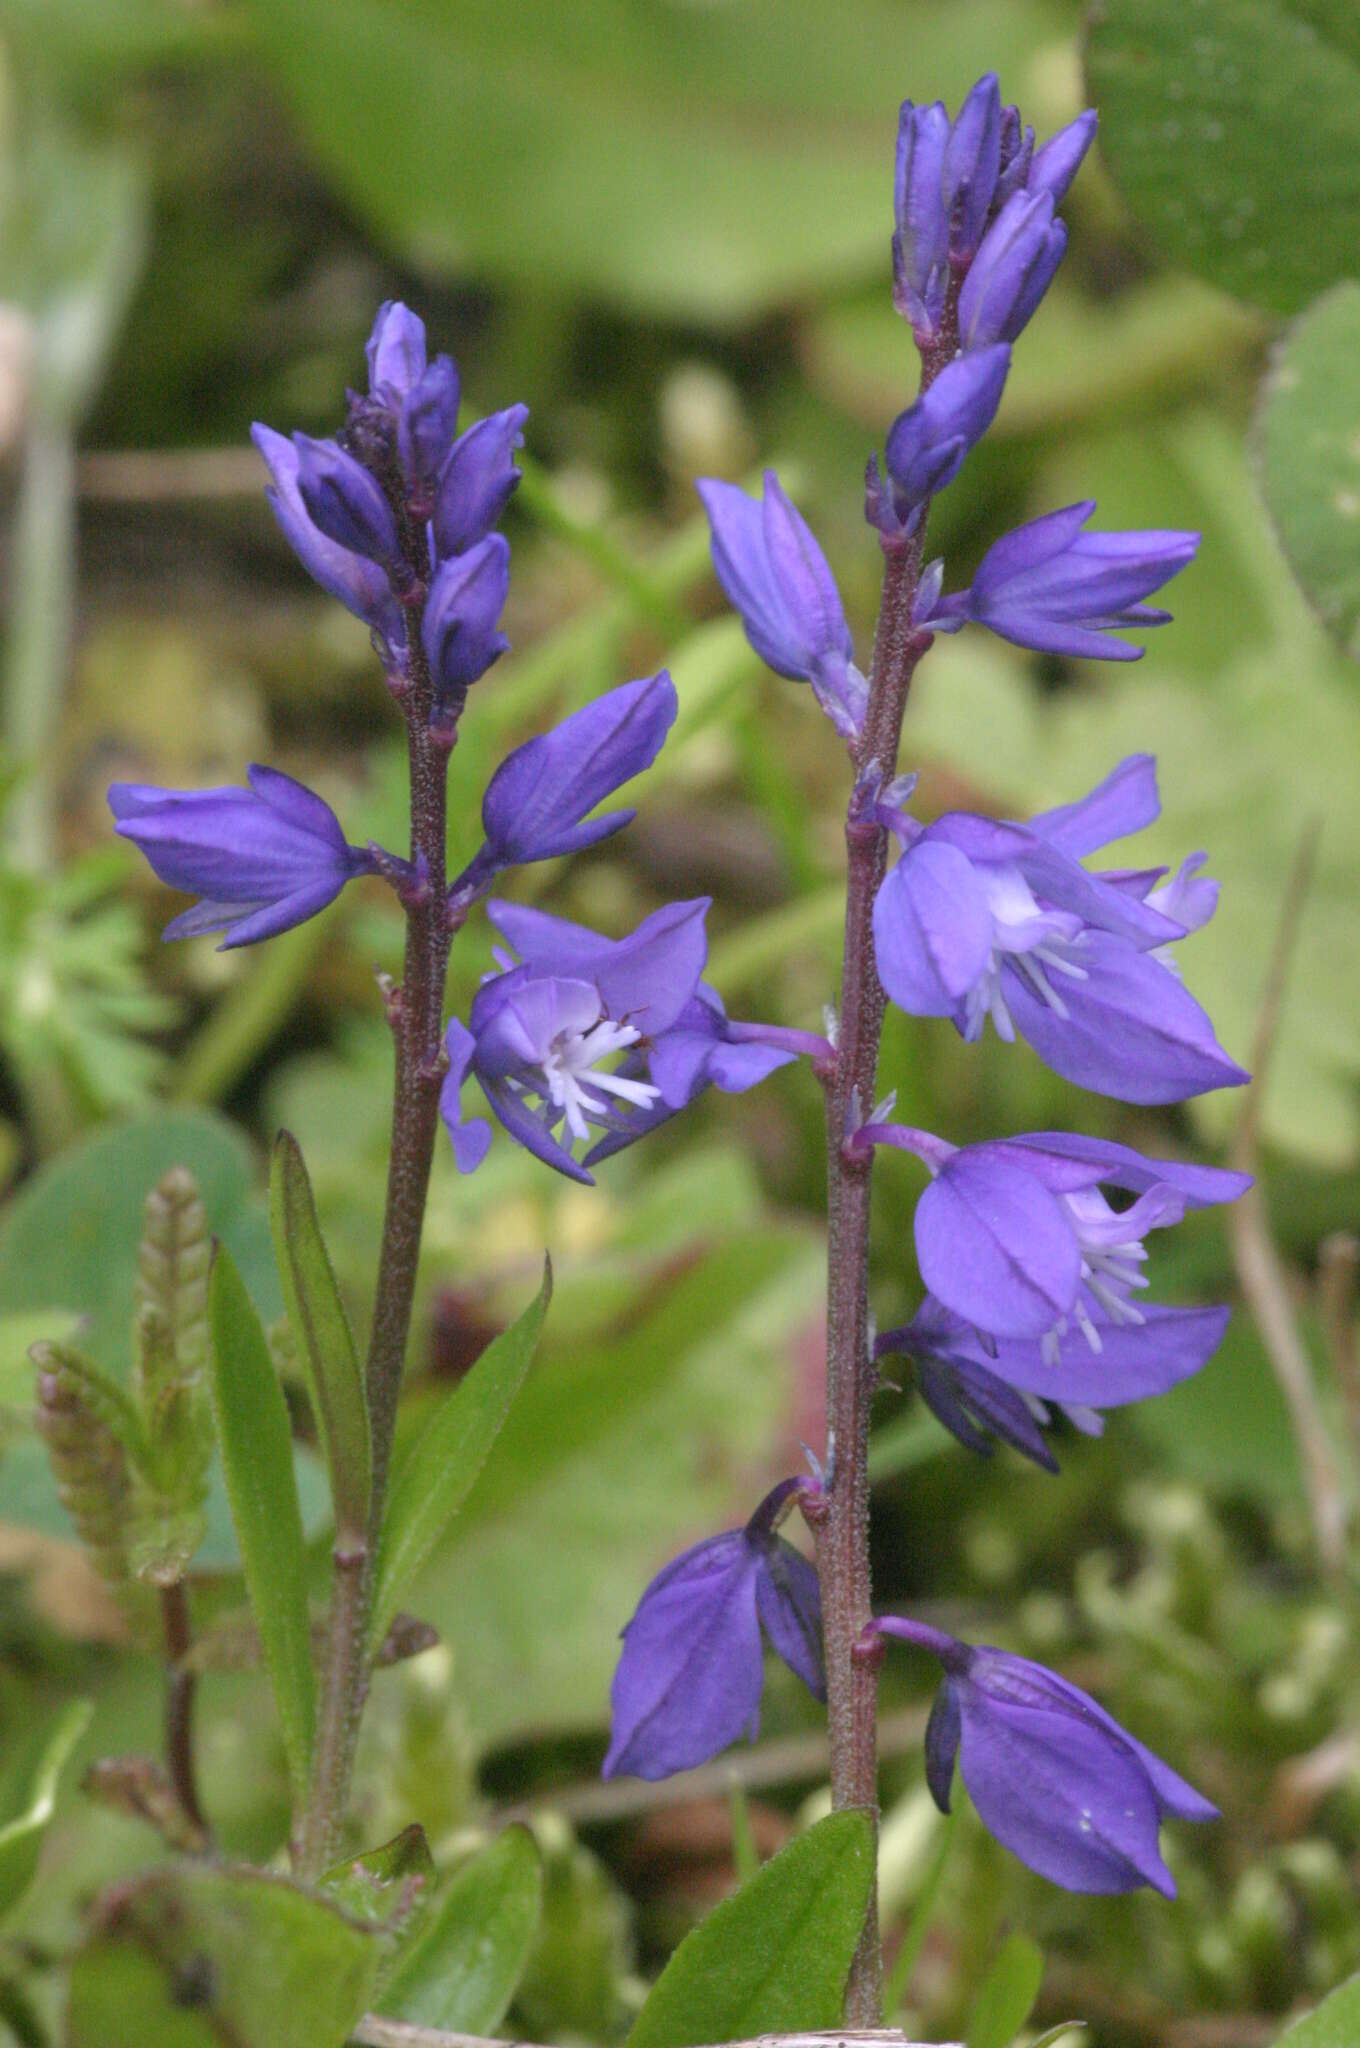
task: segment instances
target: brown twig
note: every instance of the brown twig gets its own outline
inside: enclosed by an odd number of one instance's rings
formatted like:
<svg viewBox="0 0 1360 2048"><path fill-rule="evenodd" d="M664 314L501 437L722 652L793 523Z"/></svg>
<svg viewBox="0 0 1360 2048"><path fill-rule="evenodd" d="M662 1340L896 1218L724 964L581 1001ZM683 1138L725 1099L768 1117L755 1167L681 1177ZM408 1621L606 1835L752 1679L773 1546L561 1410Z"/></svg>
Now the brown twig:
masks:
<svg viewBox="0 0 1360 2048"><path fill-rule="evenodd" d="M1356 1332L1356 1289L1360 1266L1360 1237L1341 1230L1328 1236L1319 1248L1317 1296L1325 1345L1349 1426L1355 1458L1360 1465L1360 1352Z"/></svg>
<svg viewBox="0 0 1360 2048"><path fill-rule="evenodd" d="M165 1743L168 1772L177 1802L196 1836L207 1839L208 1829L197 1791L193 1743L192 1712L197 1676L187 1659L193 1640L186 1588L182 1579L159 1588L167 1667L165 1703Z"/></svg>
<svg viewBox="0 0 1360 2048"><path fill-rule="evenodd" d="M1346 1497L1327 1426L1319 1406L1309 1358L1298 1328L1288 1277L1270 1230L1268 1211L1258 1172L1258 1143L1263 1100L1282 1013L1291 962L1317 852L1321 821L1312 820L1305 826L1286 887L1257 1021L1252 1058L1253 1078L1247 1090L1233 1151L1235 1165L1254 1176L1252 1188L1229 1210L1229 1234L1238 1278L1289 1412L1299 1454L1321 1569L1331 1578L1340 1573L1344 1559L1348 1514Z"/></svg>

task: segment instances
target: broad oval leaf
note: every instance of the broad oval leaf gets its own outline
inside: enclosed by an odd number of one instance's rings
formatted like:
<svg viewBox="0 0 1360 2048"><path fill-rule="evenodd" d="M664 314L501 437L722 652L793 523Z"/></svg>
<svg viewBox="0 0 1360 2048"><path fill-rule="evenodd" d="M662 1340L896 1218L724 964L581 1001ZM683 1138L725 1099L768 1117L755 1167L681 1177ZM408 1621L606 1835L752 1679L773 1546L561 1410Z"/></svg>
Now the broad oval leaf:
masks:
<svg viewBox="0 0 1360 2048"><path fill-rule="evenodd" d="M220 2048L227 2041L251 2048L339 2048L369 2003L383 1943L327 1901L278 1877L257 1871L171 1866L119 1887L97 1908L95 1929L73 1965L65 2040L69 2048Z"/></svg>
<svg viewBox="0 0 1360 2048"><path fill-rule="evenodd" d="M412 0L397 8L378 0L249 0L262 50L320 159L353 204L420 269L517 279L535 292L586 294L645 313L734 323L833 283L887 275L892 152L897 102L907 85L924 101L941 92L954 104L985 68L1014 73L1050 20L1031 0L975 0L967 8L916 9L910 19L911 80L882 54L907 49L897 0L857 0L851 30L841 33L821 0L726 0L722 6L643 6L612 0Z"/></svg>
<svg viewBox="0 0 1360 2048"><path fill-rule="evenodd" d="M296 1798L302 1799L309 1779L315 1726L315 1687L307 1606L304 1540L294 1470L288 1412L259 1319L228 1251L216 1248L209 1290L213 1395L223 1466L250 1599L279 1714Z"/></svg>
<svg viewBox="0 0 1360 2048"><path fill-rule="evenodd" d="M312 1188L300 1148L290 1132L280 1131L275 1145L271 1176L271 1218L277 1263L288 1315L304 1371L330 1478L336 1532L361 1537L368 1525L371 1476L369 1421L363 1379L350 1327L319 1225Z"/></svg>
<svg viewBox="0 0 1360 2048"><path fill-rule="evenodd" d="M15 1904L30 1884L37 1868L42 1842L53 1813L58 1780L73 1748L82 1736L94 1711L91 1701L80 1699L71 1701L62 1709L34 1757L32 1769L21 1785L13 1813L0 1821L0 1915Z"/></svg>
<svg viewBox="0 0 1360 2048"><path fill-rule="evenodd" d="M1262 489L1284 551L1304 591L1325 624L1350 654L1360 656L1360 283L1346 282L1333 289L1303 315L1284 337L1264 386L1257 419L1256 448Z"/></svg>
<svg viewBox="0 0 1360 2048"><path fill-rule="evenodd" d="M1360 2039L1360 1974L1356 1974L1328 1996L1320 2006L1290 2027L1278 2039L1274 2048L1353 2048Z"/></svg>
<svg viewBox="0 0 1360 2048"><path fill-rule="evenodd" d="M840 2024L844 1987L872 1894L875 1860L873 1829L866 1813L847 1811L830 1815L786 1847L733 1896L722 1903L679 1945L651 1992L628 2038L626 2048L685 2048L779 2032L804 2032L832 2028Z"/></svg>
<svg viewBox="0 0 1360 2048"><path fill-rule="evenodd" d="M551 1265L546 1261L540 1294L520 1318L489 1345L463 1381L444 1402L395 1471L378 1549L375 1593L368 1639L374 1654L418 1572L467 1495L486 1460L533 1357L551 1295Z"/></svg>
<svg viewBox="0 0 1360 2048"><path fill-rule="evenodd" d="M1360 16L1351 0L1213 0L1213 5L1186 5L1184 0L1098 0L1091 12L1087 52L1088 95L1100 111L1102 151L1128 203L1169 255L1240 298L1280 314L1298 313L1321 290L1356 271L1360 241Z"/></svg>
<svg viewBox="0 0 1360 2048"><path fill-rule="evenodd" d="M471 2034L491 2035L503 2019L528 1961L538 1929L542 1894L541 1861L536 1843L526 1829L513 1825L457 1872L386 1985L379 2003L383 2015L413 2024Z"/></svg>
<svg viewBox="0 0 1360 2048"><path fill-rule="evenodd" d="M967 2048L1007 2048L1024 2025L1038 1997L1044 1973L1044 1956L1037 1944L1018 1930L1006 1936L975 1997L966 2034Z"/></svg>

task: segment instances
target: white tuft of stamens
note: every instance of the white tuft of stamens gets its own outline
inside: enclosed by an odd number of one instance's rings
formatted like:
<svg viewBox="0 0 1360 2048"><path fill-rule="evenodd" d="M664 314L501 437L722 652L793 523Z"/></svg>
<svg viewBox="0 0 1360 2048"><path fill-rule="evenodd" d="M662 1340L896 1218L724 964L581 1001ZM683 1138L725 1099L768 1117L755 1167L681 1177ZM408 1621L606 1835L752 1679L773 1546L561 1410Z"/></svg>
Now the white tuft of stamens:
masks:
<svg viewBox="0 0 1360 2048"><path fill-rule="evenodd" d="M591 1089L646 1108L659 1098L660 1090L652 1084L596 1070L596 1062L636 1044L642 1034L634 1027L604 1018L585 1031L564 1031L554 1040L542 1064L545 1096L559 1113L573 1139L587 1140L591 1135L586 1118L607 1116L607 1105Z"/></svg>

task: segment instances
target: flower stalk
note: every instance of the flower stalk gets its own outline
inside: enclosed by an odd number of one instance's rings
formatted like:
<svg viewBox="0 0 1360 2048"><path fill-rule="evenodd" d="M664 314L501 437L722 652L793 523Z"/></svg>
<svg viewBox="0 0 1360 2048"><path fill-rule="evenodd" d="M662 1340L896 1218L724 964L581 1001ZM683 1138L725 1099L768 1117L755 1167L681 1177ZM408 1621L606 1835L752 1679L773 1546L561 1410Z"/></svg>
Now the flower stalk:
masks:
<svg viewBox="0 0 1360 2048"><path fill-rule="evenodd" d="M846 1148L846 1133L873 1105L885 1002L874 954L873 905L887 868L889 831L853 799L846 825L847 882L841 1001L835 1061L826 1079L828 1178L827 1391L828 1458L824 1502L815 1527L824 1619L833 1808L858 1807L877 1817L877 1655L855 1655L855 1646L871 1617L868 1450L872 1403L877 1376L870 1335L868 1258L872 1161ZM920 527L914 535L887 550L863 733L854 752L858 791L871 770L892 779L912 674L931 637L915 628L912 617L921 571ZM850 2027L874 2027L881 2016L881 1966L875 1893L848 1981L844 2019Z"/></svg>

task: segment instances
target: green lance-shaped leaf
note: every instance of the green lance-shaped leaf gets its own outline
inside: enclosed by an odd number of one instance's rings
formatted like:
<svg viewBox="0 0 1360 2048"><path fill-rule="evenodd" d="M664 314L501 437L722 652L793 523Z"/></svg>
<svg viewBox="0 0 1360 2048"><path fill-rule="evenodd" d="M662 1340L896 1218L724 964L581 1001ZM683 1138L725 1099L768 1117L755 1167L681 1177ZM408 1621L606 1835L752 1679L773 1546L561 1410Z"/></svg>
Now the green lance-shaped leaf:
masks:
<svg viewBox="0 0 1360 2048"><path fill-rule="evenodd" d="M874 1880L874 1838L867 1814L848 1811L830 1815L790 1844L683 1940L652 1990L628 2038L627 2048L684 2048L770 2033L831 2029L840 2023L845 1982L865 1920Z"/></svg>
<svg viewBox="0 0 1360 2048"><path fill-rule="evenodd" d="M1044 1973L1043 1951L1027 1936L1019 1931L1011 1933L1004 1941L975 1997L966 2034L967 2048L1007 2048L1025 2024L1038 1997Z"/></svg>
<svg viewBox="0 0 1360 2048"><path fill-rule="evenodd" d="M271 1179L271 1218L277 1262L298 1359L304 1370L328 1469L337 1533L360 1538L368 1526L371 1478L369 1421L363 1379L349 1324L320 1229L312 1189L301 1151L293 1135L283 1130L275 1143Z"/></svg>
<svg viewBox="0 0 1360 2048"><path fill-rule="evenodd" d="M1360 657L1360 283L1349 281L1332 289L1298 320L1283 339L1263 389L1255 436L1260 482L1282 546L1305 593L1325 624L1351 655Z"/></svg>
<svg viewBox="0 0 1360 2048"><path fill-rule="evenodd" d="M386 2017L438 2029L488 2036L500 2025L527 1965L537 1933L542 1903L542 1870L538 1847L526 1829L513 1825L457 1872L423 1928L401 1958L380 1999L379 2008Z"/></svg>
<svg viewBox="0 0 1360 2048"><path fill-rule="evenodd" d="M31 1772L21 1781L13 1812L0 1818L0 1915L9 1910L24 1893L36 1872L42 1841L52 1816L59 1776L94 1712L91 1702L82 1699L69 1702L57 1717L34 1760Z"/></svg>
<svg viewBox="0 0 1360 2048"><path fill-rule="evenodd" d="M212 1432L207 1373L209 1346L207 1299L211 1246L206 1213L194 1174L177 1164L164 1172L145 1200L136 1266L132 1390L143 1419L146 1451L135 1472L128 1529L129 1558L134 1574L154 1584L171 1584L180 1579L203 1539Z"/></svg>
<svg viewBox="0 0 1360 2048"><path fill-rule="evenodd" d="M1349 1979L1329 1996L1312 2012L1288 2028L1278 2038L1274 2048L1353 2048L1360 2039L1360 1973Z"/></svg>
<svg viewBox="0 0 1360 2048"><path fill-rule="evenodd" d="M491 1343L462 1382L444 1402L396 1470L378 1549L375 1596L369 1636L370 1653L375 1653L410 1586L470 1490L488 1456L533 1357L551 1295L551 1266L547 1260L540 1295L518 1320Z"/></svg>
<svg viewBox="0 0 1360 2048"><path fill-rule="evenodd" d="M230 1255L219 1244L213 1262L209 1291L213 1393L224 1471L250 1599L281 1722L294 1790L300 1800L309 1781L315 1725L315 1685L306 1597L304 1542L287 1408L271 1360L262 1326Z"/></svg>
<svg viewBox="0 0 1360 2048"><path fill-rule="evenodd" d="M333 1904L274 1875L252 1870L171 1864L113 1889L96 1909L94 1930L72 1966L65 2037L69 2048L244 2048L340 2048L369 2002L381 1957L382 1939Z"/></svg>

